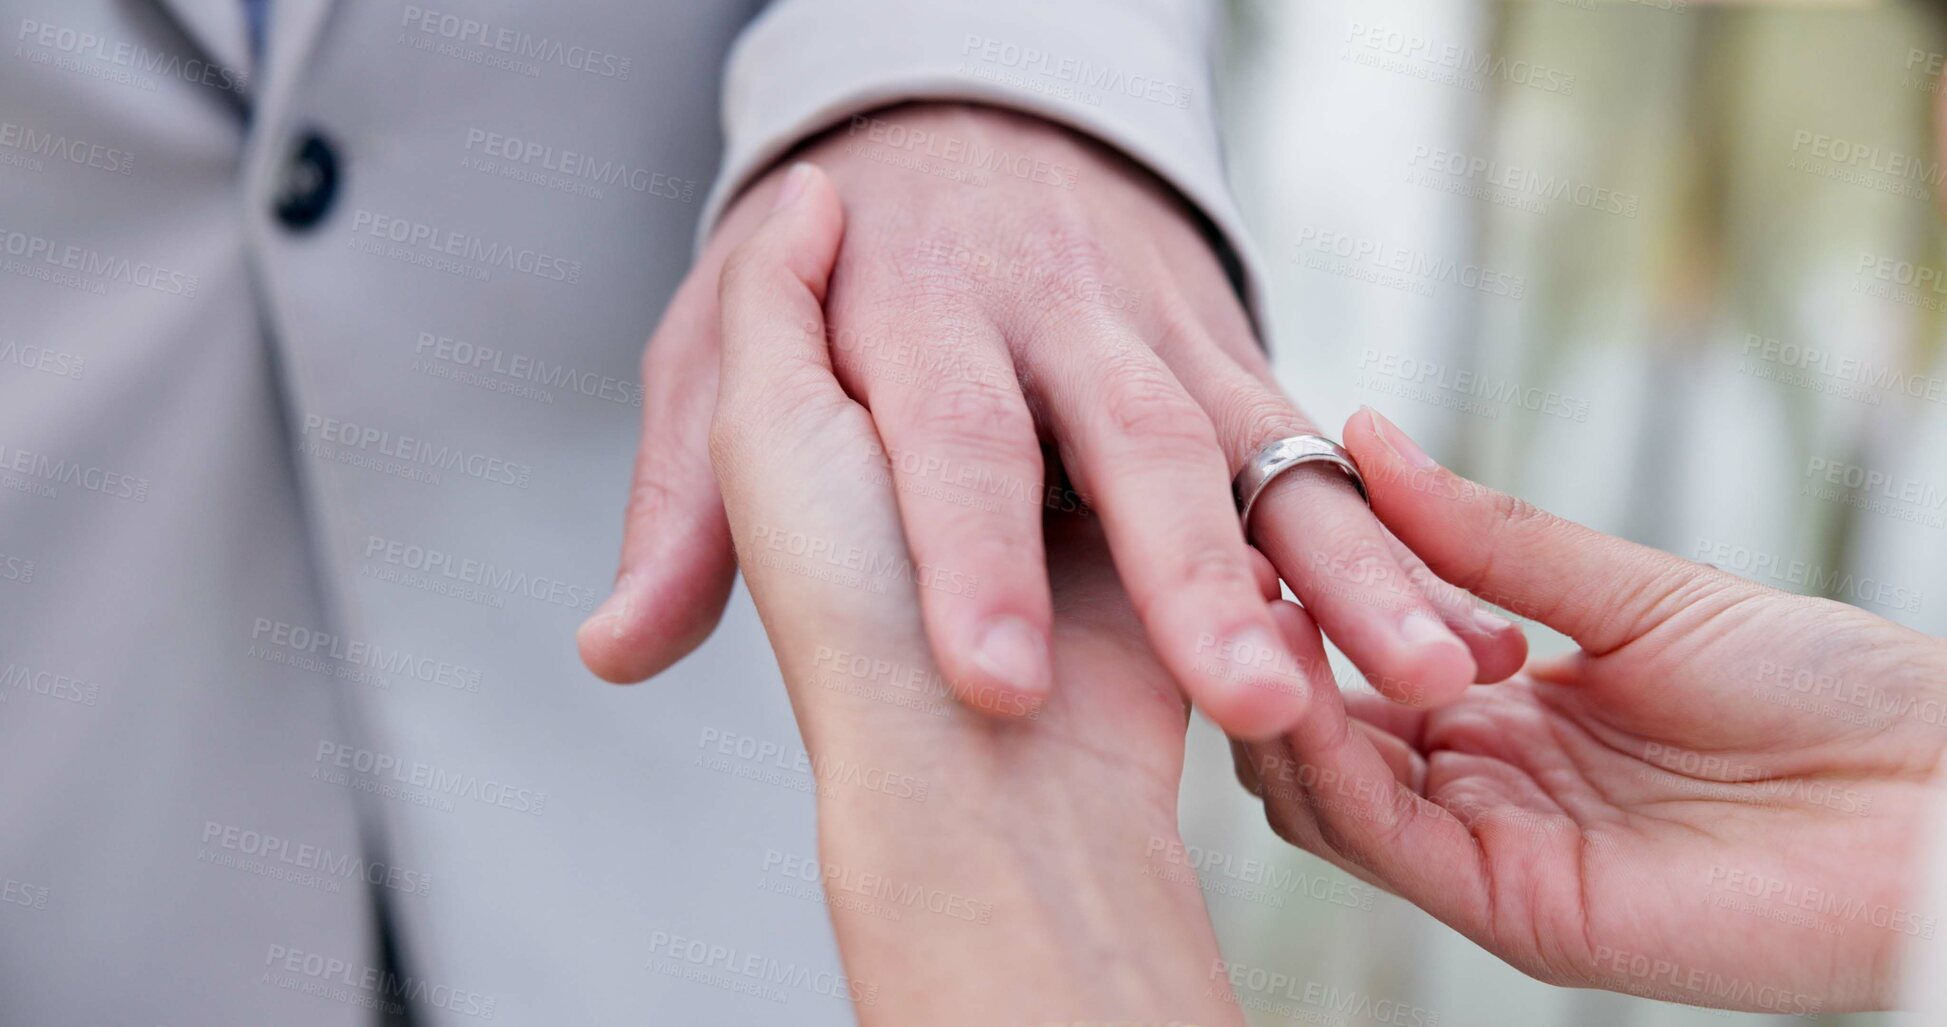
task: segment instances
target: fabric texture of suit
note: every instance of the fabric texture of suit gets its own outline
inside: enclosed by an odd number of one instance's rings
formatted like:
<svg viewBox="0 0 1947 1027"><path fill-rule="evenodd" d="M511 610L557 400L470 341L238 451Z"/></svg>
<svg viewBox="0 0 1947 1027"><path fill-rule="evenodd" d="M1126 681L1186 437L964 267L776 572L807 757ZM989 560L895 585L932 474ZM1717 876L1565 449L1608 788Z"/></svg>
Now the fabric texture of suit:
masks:
<svg viewBox="0 0 1947 1027"><path fill-rule="evenodd" d="M897 99L972 99L1029 110L1092 133L1143 161L1192 199L1250 263L1222 178L1206 61L1217 17L1193 0L803 0L555 4L275 0L257 75L237 0L0 0L8 39L0 64L0 839L0 1023L353 1023L402 1007L420 1023L846 1023L857 986L842 977L817 885L789 871L815 855L810 769L758 622L741 595L710 642L659 680L633 691L600 686L577 664L572 631L608 590L641 415L638 357L708 222L738 188L806 135ZM274 214L297 141L314 136L337 157L338 185L319 223L296 229ZM374 945L379 903L395 925L406 977L388 978Z"/></svg>

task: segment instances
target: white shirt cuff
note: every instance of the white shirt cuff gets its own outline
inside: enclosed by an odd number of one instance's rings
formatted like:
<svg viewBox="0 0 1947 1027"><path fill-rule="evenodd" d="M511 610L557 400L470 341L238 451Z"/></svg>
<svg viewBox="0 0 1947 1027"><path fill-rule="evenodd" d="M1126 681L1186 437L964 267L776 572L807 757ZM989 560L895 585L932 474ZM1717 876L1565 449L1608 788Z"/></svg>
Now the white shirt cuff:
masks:
<svg viewBox="0 0 1947 1027"><path fill-rule="evenodd" d="M697 245L707 238L728 202L802 140L868 110L915 100L981 102L1030 113L1083 132L1124 152L1181 193L1211 224L1224 244L1238 290L1261 335L1265 332L1261 267L1226 183L1210 79L1210 55L1218 16L1208 0L813 0L778 0L745 30L729 56L724 93L725 161L704 208Z"/></svg>

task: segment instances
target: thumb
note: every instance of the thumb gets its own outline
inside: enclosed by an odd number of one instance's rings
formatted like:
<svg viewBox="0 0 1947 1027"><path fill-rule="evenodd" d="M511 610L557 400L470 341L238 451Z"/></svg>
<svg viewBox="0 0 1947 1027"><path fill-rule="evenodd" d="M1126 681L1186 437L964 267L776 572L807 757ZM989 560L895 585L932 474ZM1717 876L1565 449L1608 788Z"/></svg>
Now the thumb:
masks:
<svg viewBox="0 0 1947 1027"><path fill-rule="evenodd" d="M719 371L717 289L718 263L699 267L680 288L649 343L643 362L644 399L642 432L624 519L623 548L613 593L576 632L583 663L600 678L617 683L639 682L663 671L702 643L722 616L737 570L720 490L710 462L708 440Z"/></svg>
<svg viewBox="0 0 1947 1027"><path fill-rule="evenodd" d="M625 520L623 551L613 593L576 632L583 663L600 678L617 683L637 682L661 672L701 644L721 618L735 580L736 561L719 480L712 463L710 439L719 396L724 314L721 295L727 277L734 276L721 229L709 255L682 284L648 345L644 359L644 424ZM788 174L774 190L777 208L803 190L811 175ZM811 205L816 211L836 207L836 199L825 185L826 205ZM835 237L824 253L828 264ZM829 226L831 217L811 222Z"/></svg>
<svg viewBox="0 0 1947 1027"><path fill-rule="evenodd" d="M717 409L720 420L726 412L767 419L776 413L773 405L797 387L826 399L845 399L834 375L824 327L823 307L844 232L844 211L830 179L815 165L801 162L792 166L781 182L769 214L756 231L726 261L719 290L723 336L721 363L723 377Z"/></svg>
<svg viewBox="0 0 1947 1027"><path fill-rule="evenodd" d="M1492 603L1565 633L1591 654L1606 654L1650 632L1678 612L1714 595L1732 601L1758 588L1726 573L1587 528L1459 476L1435 463L1394 424L1367 407L1347 421L1344 441L1366 479L1374 511L1388 528L1439 576Z"/></svg>

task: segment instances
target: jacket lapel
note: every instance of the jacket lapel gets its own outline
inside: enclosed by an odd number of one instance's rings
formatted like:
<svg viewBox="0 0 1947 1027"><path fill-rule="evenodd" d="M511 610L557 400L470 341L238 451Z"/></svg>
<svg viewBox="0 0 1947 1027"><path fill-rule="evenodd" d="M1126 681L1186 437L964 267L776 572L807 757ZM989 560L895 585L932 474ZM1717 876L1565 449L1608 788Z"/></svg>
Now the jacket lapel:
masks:
<svg viewBox="0 0 1947 1027"><path fill-rule="evenodd" d="M302 79L305 66L335 0L268 0L269 9L264 44L263 67L254 84L258 117L275 125L280 123L295 88ZM240 11L243 0L226 0Z"/></svg>
<svg viewBox="0 0 1947 1027"><path fill-rule="evenodd" d="M250 56L243 0L156 0L212 62L240 73L254 92L254 70Z"/></svg>

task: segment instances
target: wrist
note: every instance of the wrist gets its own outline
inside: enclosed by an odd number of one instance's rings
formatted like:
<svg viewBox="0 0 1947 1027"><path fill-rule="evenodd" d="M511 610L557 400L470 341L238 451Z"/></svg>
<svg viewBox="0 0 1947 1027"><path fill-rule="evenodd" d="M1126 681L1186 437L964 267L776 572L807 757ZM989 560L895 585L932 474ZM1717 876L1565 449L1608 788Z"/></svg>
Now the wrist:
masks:
<svg viewBox="0 0 1947 1027"><path fill-rule="evenodd" d="M820 808L820 856L824 887L848 976L874 999L860 1009L861 1023L936 1024L1113 1020L1227 1023L1236 1017L1227 981L1210 973L1219 954L1196 877L1166 873L1160 853L1181 850L1175 824L1129 817L1103 820L1083 810L1053 811L1032 800L1016 810L991 805L921 825L870 812L861 804L833 804ZM914 966L953 968L915 980Z"/></svg>
<svg viewBox="0 0 1947 1027"><path fill-rule="evenodd" d="M880 692L862 689L841 668L874 666L864 655L832 648L811 674L792 679L818 784L821 875L849 977L875 1000L859 1009L863 1022L951 1024L978 1008L980 1023L1118 1019L1228 1022L1228 985L1208 975L1217 952L1199 883L1168 860L1181 849L1174 783L1065 733L1074 727L1059 706L1032 720L997 722L936 693L924 697L940 706L930 712L889 700L885 690L908 677L896 659L878 659ZM908 968L930 965L956 968L916 984Z"/></svg>

